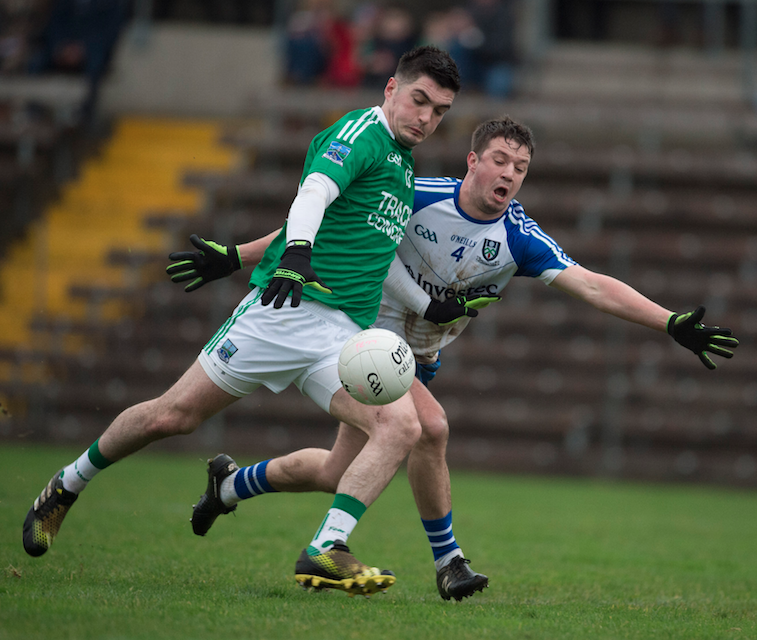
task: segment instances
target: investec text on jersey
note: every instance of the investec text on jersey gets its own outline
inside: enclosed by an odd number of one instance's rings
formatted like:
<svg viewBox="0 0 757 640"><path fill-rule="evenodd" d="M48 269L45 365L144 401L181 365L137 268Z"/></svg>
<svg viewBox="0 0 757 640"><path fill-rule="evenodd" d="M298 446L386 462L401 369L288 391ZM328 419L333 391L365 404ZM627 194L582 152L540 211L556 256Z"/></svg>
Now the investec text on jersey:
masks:
<svg viewBox="0 0 757 640"><path fill-rule="evenodd" d="M416 275L410 265L405 264L405 267L409 274L421 288L429 294L439 299L445 298L450 299L459 294L467 296L480 295L497 296L498 286L493 283L472 287L462 288L457 290L450 287L436 285L428 281L423 279L423 274L419 271Z"/></svg>

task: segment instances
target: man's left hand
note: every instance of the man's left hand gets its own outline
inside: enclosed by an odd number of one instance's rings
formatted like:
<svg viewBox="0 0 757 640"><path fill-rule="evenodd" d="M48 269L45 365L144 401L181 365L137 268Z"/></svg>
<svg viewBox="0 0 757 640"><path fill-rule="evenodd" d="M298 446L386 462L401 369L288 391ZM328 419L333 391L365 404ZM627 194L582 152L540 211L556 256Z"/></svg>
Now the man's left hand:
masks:
<svg viewBox="0 0 757 640"><path fill-rule="evenodd" d="M733 352L726 348L734 349L739 345L739 341L733 336L731 329L714 326L706 326L700 323L705 313L705 306L700 306L694 311L683 314L672 314L667 323L667 332L680 344L695 353L703 364L710 370L715 370L717 366L706 352L712 353L727 358L733 358Z"/></svg>

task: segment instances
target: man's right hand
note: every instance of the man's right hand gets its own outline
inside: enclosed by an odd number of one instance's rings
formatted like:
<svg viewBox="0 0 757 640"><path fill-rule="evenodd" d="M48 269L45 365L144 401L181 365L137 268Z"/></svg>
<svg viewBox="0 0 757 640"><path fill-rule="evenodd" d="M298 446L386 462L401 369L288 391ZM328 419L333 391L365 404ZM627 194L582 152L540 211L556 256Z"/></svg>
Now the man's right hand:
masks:
<svg viewBox="0 0 757 640"><path fill-rule="evenodd" d="M441 302L436 300L432 299L423 318L440 326L445 326L456 323L463 317L476 317L479 309L483 308L494 302L501 300L499 296L467 296L459 294L454 297Z"/></svg>
<svg viewBox="0 0 757 640"><path fill-rule="evenodd" d="M174 252L169 255L169 259L175 262L167 267L166 272L171 276L171 280L178 283L192 280L185 288L186 293L194 291L208 282L225 277L242 268L242 262L238 247L234 245L221 245L211 241L205 241L193 233L189 239L199 252Z"/></svg>

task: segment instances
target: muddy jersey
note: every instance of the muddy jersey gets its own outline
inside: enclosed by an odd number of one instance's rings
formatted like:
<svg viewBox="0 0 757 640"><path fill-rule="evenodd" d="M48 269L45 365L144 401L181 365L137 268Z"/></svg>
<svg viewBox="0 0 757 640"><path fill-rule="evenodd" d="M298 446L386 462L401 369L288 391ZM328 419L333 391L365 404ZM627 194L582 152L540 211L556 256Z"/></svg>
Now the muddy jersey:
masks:
<svg viewBox="0 0 757 640"><path fill-rule="evenodd" d="M567 256L557 243L526 215L521 204L513 199L502 217L487 222L471 218L460 208L458 202L461 180L453 178L416 178L414 209L406 234L397 252L411 277L434 299L443 301L457 294L499 296L512 277L521 276L537 278L548 284L564 269L577 263ZM389 329L405 337L420 362L434 362L438 351L460 334L470 320L466 316L450 326L441 327L425 320L385 292L376 326Z"/></svg>
<svg viewBox="0 0 757 640"><path fill-rule="evenodd" d="M411 150L400 145L393 137L380 106L351 112L313 138L307 154L301 182L311 173L323 173L339 185L340 195L327 209L314 241L311 264L315 272L334 293L326 294L306 285L303 290L303 299L315 300L345 313L362 328L368 327L376 319L382 295L382 285L411 215L414 190L414 161ZM250 285L265 288L279 264L286 242L286 225L266 250L263 258L251 276Z"/></svg>

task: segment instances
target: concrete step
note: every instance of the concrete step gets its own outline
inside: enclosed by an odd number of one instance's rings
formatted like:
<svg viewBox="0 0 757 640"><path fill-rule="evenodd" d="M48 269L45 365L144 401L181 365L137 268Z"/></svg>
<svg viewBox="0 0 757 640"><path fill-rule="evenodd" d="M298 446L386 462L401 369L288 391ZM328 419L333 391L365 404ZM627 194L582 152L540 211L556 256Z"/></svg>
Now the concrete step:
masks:
<svg viewBox="0 0 757 640"><path fill-rule="evenodd" d="M637 104L646 101L658 104L689 106L693 103L735 106L742 104L744 96L742 55L737 51L725 51L716 55L687 48L661 48L618 44L562 43L550 48L542 62L539 81L536 87L539 95L548 98L562 97L619 101L627 100Z"/></svg>

